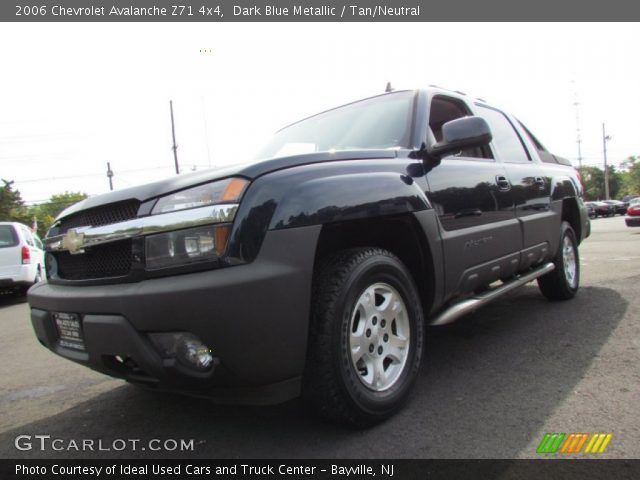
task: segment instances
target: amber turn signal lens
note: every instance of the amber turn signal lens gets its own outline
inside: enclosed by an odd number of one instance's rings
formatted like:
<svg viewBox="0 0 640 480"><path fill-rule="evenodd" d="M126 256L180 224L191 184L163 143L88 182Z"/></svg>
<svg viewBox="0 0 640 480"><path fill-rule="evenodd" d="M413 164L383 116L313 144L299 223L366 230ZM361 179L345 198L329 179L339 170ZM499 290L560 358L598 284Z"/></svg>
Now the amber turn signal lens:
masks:
<svg viewBox="0 0 640 480"><path fill-rule="evenodd" d="M242 178L232 178L229 182L227 186L222 195L222 202L231 202L239 200L243 193L249 183L248 181Z"/></svg>
<svg viewBox="0 0 640 480"><path fill-rule="evenodd" d="M216 228L214 233L215 237L215 248L217 256L221 256L224 254L229 238L231 230L231 225L218 225Z"/></svg>

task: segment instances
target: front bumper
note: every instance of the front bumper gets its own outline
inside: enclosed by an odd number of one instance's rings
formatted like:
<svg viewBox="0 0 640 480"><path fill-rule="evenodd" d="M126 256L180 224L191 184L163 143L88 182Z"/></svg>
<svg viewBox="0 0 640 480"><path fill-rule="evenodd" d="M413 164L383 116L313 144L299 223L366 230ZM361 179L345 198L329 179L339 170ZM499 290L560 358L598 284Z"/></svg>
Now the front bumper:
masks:
<svg viewBox="0 0 640 480"><path fill-rule="evenodd" d="M625 216L625 222L628 227L640 227L640 216L627 216L629 215Z"/></svg>
<svg viewBox="0 0 640 480"><path fill-rule="evenodd" d="M33 327L40 342L57 354L101 372L156 388L212 397L235 402L270 403L287 400L297 395L305 362L313 259L320 226L268 231L257 259L250 264L123 284L91 286L66 286L43 283L31 289L28 296ZM192 371L170 359L163 359L147 337L146 332L189 331L210 347L219 364L208 373ZM76 313L81 316L86 352L60 346L52 312ZM115 361L116 356L131 360L125 364Z"/></svg>

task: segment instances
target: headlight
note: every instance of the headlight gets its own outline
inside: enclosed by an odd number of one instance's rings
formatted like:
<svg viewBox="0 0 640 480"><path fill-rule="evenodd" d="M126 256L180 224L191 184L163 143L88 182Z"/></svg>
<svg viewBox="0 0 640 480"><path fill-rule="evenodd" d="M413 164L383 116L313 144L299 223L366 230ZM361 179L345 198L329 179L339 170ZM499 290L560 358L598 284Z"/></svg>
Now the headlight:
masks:
<svg viewBox="0 0 640 480"><path fill-rule="evenodd" d="M231 224L222 224L218 225L211 225L146 236L146 267L150 270L185 265L214 260L222 255L226 248L231 228Z"/></svg>
<svg viewBox="0 0 640 480"><path fill-rule="evenodd" d="M177 192L160 198L156 203L151 212L152 215L205 206L214 204L231 203L238 202L240 199L249 182L242 178L235 177L202 185Z"/></svg>

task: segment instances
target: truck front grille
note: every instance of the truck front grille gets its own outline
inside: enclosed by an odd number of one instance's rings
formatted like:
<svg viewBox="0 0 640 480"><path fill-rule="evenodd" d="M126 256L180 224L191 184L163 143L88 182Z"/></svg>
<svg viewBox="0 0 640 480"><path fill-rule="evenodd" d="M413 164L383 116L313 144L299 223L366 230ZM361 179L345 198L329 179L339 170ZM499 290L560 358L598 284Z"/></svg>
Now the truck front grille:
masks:
<svg viewBox="0 0 640 480"><path fill-rule="evenodd" d="M125 201L97 207L79 212L63 219L57 229L56 235L66 233L69 229L78 227L89 226L95 227L129 220L136 217L140 204L139 200L128 200Z"/></svg>
<svg viewBox="0 0 640 480"><path fill-rule="evenodd" d="M132 240L125 240L89 248L83 253L73 255L65 251L52 254L55 256L57 276L62 279L71 280L85 280L124 276L130 273L132 261Z"/></svg>

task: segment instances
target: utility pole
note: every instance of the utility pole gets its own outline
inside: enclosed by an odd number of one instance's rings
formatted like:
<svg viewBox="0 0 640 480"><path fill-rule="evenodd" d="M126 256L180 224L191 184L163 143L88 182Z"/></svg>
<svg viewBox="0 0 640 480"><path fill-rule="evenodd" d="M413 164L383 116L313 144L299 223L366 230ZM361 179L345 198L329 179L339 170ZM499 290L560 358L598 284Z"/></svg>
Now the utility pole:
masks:
<svg viewBox="0 0 640 480"><path fill-rule="evenodd" d="M579 106L580 104L578 100L577 92L575 89L575 82L571 82L574 83L574 101L573 105L575 106L576 112L576 131L577 137L578 157L579 171L582 176L582 165L581 142L581 136L580 121Z"/></svg>
<svg viewBox="0 0 640 480"><path fill-rule="evenodd" d="M607 160L607 141L612 140L612 136L606 135L605 127L605 123L603 121L602 128L603 147L604 163L604 173L605 195L605 200L609 200L609 176Z"/></svg>
<svg viewBox="0 0 640 480"><path fill-rule="evenodd" d="M173 144L172 148L174 155L176 174L179 174L179 169L177 153L177 149L175 133L175 127L173 111L172 100L170 100L170 106L171 124Z"/></svg>
<svg viewBox="0 0 640 480"><path fill-rule="evenodd" d="M207 153L208 162L208 166L211 167L211 159L209 141L208 129L207 120L206 107L205 98L201 96L202 106L204 126L205 142Z"/></svg>
<svg viewBox="0 0 640 480"><path fill-rule="evenodd" d="M110 166L110 162L107 162L107 175L109 183L110 190L113 191L113 187L112 178L114 175L113 171L112 171Z"/></svg>

